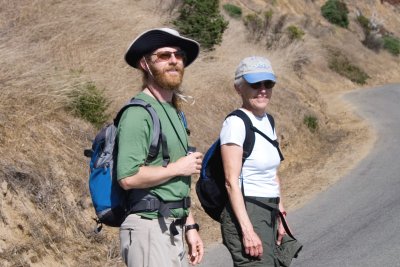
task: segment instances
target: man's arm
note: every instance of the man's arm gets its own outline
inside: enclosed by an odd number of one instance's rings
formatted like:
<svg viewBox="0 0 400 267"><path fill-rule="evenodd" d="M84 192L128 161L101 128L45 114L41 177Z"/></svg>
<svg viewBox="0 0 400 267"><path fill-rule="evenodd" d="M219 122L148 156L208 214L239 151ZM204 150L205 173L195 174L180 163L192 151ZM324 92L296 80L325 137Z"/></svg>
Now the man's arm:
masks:
<svg viewBox="0 0 400 267"><path fill-rule="evenodd" d="M169 163L166 167L158 166L141 166L136 174L127 177L118 181L123 189L127 190L135 188L147 188L159 185L164 183L170 179L177 176L190 176L194 174L199 174L201 169L202 159L202 153L198 152L194 152L187 156L181 157L178 161Z"/></svg>
<svg viewBox="0 0 400 267"><path fill-rule="evenodd" d="M201 262L202 259L204 254L204 248L203 243L197 230L195 229L186 230L186 227L185 229L184 228L185 232L186 241L188 245L188 259L190 264L195 265ZM189 215L186 221L186 225L193 225L195 222L193 217L191 213L189 213Z"/></svg>

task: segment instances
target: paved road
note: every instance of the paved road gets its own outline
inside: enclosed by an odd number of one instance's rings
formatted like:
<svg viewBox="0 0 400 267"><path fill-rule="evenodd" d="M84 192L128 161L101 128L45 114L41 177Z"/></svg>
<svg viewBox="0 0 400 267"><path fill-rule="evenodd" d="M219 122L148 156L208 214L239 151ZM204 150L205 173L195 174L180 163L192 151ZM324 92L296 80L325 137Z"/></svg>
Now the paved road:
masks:
<svg viewBox="0 0 400 267"><path fill-rule="evenodd" d="M367 119L377 131L378 138L373 150L362 162L338 183L326 191L320 194L312 201L304 207L290 214L288 219L298 238L305 245L299 259L293 261L292 267L361 267L400 266L400 120L400 84L373 89L367 89L351 92L344 98L354 104L360 115ZM207 249L207 254L202 266L233 266L225 247L216 245Z"/></svg>

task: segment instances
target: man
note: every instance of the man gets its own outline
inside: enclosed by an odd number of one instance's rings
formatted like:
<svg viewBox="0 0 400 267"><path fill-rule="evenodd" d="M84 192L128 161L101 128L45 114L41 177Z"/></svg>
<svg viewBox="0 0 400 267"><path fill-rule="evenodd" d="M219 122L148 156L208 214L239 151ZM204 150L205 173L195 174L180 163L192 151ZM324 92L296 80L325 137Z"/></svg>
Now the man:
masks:
<svg viewBox="0 0 400 267"><path fill-rule="evenodd" d="M177 31L167 28L148 30L137 37L127 50L125 57L126 62L143 73L143 83L142 90L135 98L144 100L154 108L161 122L162 133L165 135L170 161L166 164L161 145L157 158L149 163L146 160L149 150L153 130L151 117L143 107L130 107L123 114L118 126L118 143L117 178L122 188L129 191L129 207L130 213L121 226L120 231L121 254L127 266L186 266L183 238L184 234L188 245L188 261L194 265L200 263L204 253L203 244L198 232L199 228L189 210L190 202L190 196L191 175L200 173L202 158L202 154L198 152L189 153L187 132L178 115L179 93L179 88L182 82L185 67L189 66L196 58L199 52L199 44L195 41L181 36ZM143 203L152 207L148 209L136 208Z"/></svg>

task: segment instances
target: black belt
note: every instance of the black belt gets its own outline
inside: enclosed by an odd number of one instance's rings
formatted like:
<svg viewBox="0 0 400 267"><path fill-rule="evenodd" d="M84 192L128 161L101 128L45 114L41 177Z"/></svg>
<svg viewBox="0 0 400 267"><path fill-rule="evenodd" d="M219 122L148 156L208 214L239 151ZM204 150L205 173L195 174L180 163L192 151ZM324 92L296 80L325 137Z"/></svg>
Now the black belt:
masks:
<svg viewBox="0 0 400 267"><path fill-rule="evenodd" d="M267 203L278 204L280 203L280 199L279 197L271 198L261 197L245 196L245 200L254 204L259 205L261 203ZM262 206L261 204L260 206Z"/></svg>

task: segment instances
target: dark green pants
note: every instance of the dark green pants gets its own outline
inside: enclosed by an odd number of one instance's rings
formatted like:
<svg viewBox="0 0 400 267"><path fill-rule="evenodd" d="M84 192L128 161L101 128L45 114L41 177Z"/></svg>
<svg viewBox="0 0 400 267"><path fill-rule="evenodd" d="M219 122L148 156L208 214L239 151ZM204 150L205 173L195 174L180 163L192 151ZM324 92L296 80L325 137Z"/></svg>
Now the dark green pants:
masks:
<svg viewBox="0 0 400 267"><path fill-rule="evenodd" d="M263 242L263 255L261 259L253 258L246 254L242 242L242 236L240 227L229 203L221 215L221 227L223 242L230 252L235 266L253 266L276 267L280 265L274 255L273 250L274 249L277 231L277 215L276 211L278 207L279 200L267 198L259 198L251 197L250 200L246 201L246 209L249 217L253 225L254 230Z"/></svg>

